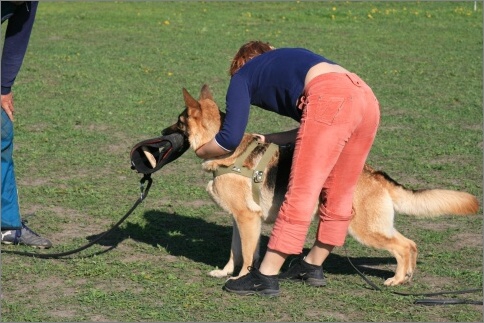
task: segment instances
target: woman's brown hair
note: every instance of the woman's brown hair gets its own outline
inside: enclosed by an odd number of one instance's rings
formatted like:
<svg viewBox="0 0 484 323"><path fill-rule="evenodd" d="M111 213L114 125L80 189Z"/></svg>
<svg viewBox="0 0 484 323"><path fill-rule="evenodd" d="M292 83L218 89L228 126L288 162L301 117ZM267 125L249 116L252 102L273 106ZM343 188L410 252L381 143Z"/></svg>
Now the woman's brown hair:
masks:
<svg viewBox="0 0 484 323"><path fill-rule="evenodd" d="M274 49L275 48L268 43L258 41L251 41L240 47L240 48L234 57L230 66L229 72L230 76L233 76L246 62L255 57L266 52Z"/></svg>

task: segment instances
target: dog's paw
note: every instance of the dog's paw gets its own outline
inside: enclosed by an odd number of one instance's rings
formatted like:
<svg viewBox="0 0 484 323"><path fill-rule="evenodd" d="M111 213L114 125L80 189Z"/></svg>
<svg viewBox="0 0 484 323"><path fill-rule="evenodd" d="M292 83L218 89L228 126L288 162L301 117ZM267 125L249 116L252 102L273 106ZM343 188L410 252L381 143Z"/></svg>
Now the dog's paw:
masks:
<svg viewBox="0 0 484 323"><path fill-rule="evenodd" d="M401 284L394 278L396 277L390 277L392 278L388 278L384 283L385 286L395 286L399 284Z"/></svg>
<svg viewBox="0 0 484 323"><path fill-rule="evenodd" d="M209 276L217 278L224 278L230 275L232 273L227 273L226 271L218 269L216 269L209 272Z"/></svg>
<svg viewBox="0 0 484 323"><path fill-rule="evenodd" d="M398 278L395 276L387 279L384 283L385 286L394 286L404 284L408 282L412 279L413 273L408 273L404 276L403 280L402 278Z"/></svg>

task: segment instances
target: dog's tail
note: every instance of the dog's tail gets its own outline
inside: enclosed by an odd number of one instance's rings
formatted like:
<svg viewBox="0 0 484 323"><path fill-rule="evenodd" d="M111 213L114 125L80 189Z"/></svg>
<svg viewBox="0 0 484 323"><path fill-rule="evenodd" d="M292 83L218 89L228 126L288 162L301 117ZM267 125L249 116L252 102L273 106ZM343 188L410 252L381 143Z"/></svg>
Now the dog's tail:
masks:
<svg viewBox="0 0 484 323"><path fill-rule="evenodd" d="M386 178L388 184L387 188L392 200L395 211L399 213L421 217L435 217L445 215L465 215L476 214L479 209L479 202L475 196L466 192L462 192L453 190L437 189L412 190L406 188L392 179L386 173L378 172Z"/></svg>

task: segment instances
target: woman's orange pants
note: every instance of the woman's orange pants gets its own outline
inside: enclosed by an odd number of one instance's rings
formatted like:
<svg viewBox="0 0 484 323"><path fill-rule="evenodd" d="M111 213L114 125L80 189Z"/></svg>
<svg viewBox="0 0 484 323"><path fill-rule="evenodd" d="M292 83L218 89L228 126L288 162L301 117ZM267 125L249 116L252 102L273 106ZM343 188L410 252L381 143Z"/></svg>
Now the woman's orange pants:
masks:
<svg viewBox="0 0 484 323"><path fill-rule="evenodd" d="M379 103L369 86L354 73L327 73L316 77L306 85L303 96L301 124L297 135L288 189L270 237L268 248L287 254L298 254L302 252L316 203L320 201L318 209L319 213L319 223L316 239L323 243L335 246L343 246L352 214L352 201L357 182L376 135L380 117Z"/></svg>

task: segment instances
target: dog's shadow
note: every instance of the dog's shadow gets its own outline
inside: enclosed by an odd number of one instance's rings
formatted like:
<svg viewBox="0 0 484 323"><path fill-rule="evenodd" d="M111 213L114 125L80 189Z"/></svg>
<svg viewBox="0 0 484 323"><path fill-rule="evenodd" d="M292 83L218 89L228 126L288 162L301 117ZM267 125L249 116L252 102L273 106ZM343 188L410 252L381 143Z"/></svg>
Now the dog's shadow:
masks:
<svg viewBox="0 0 484 323"><path fill-rule="evenodd" d="M177 257L182 256L197 262L205 263L209 266L222 268L229 259L232 233L232 227L209 222L204 219L157 211L146 211L143 215L147 223L143 225L128 222L123 226L115 229L96 243L108 247L104 252L115 248L126 239L130 238L136 241L165 249L169 254ZM394 275L393 271L367 267L385 264L396 264L395 259L391 257L349 257L332 253L325 262L323 270L327 273L350 275L355 275L356 273L349 260L367 275L378 277L385 279ZM262 234L260 245L261 256L265 253L269 237ZM282 270L287 268L295 256L290 256L285 263ZM93 241L104 233L87 237L88 241ZM304 250L305 255L309 250Z"/></svg>

